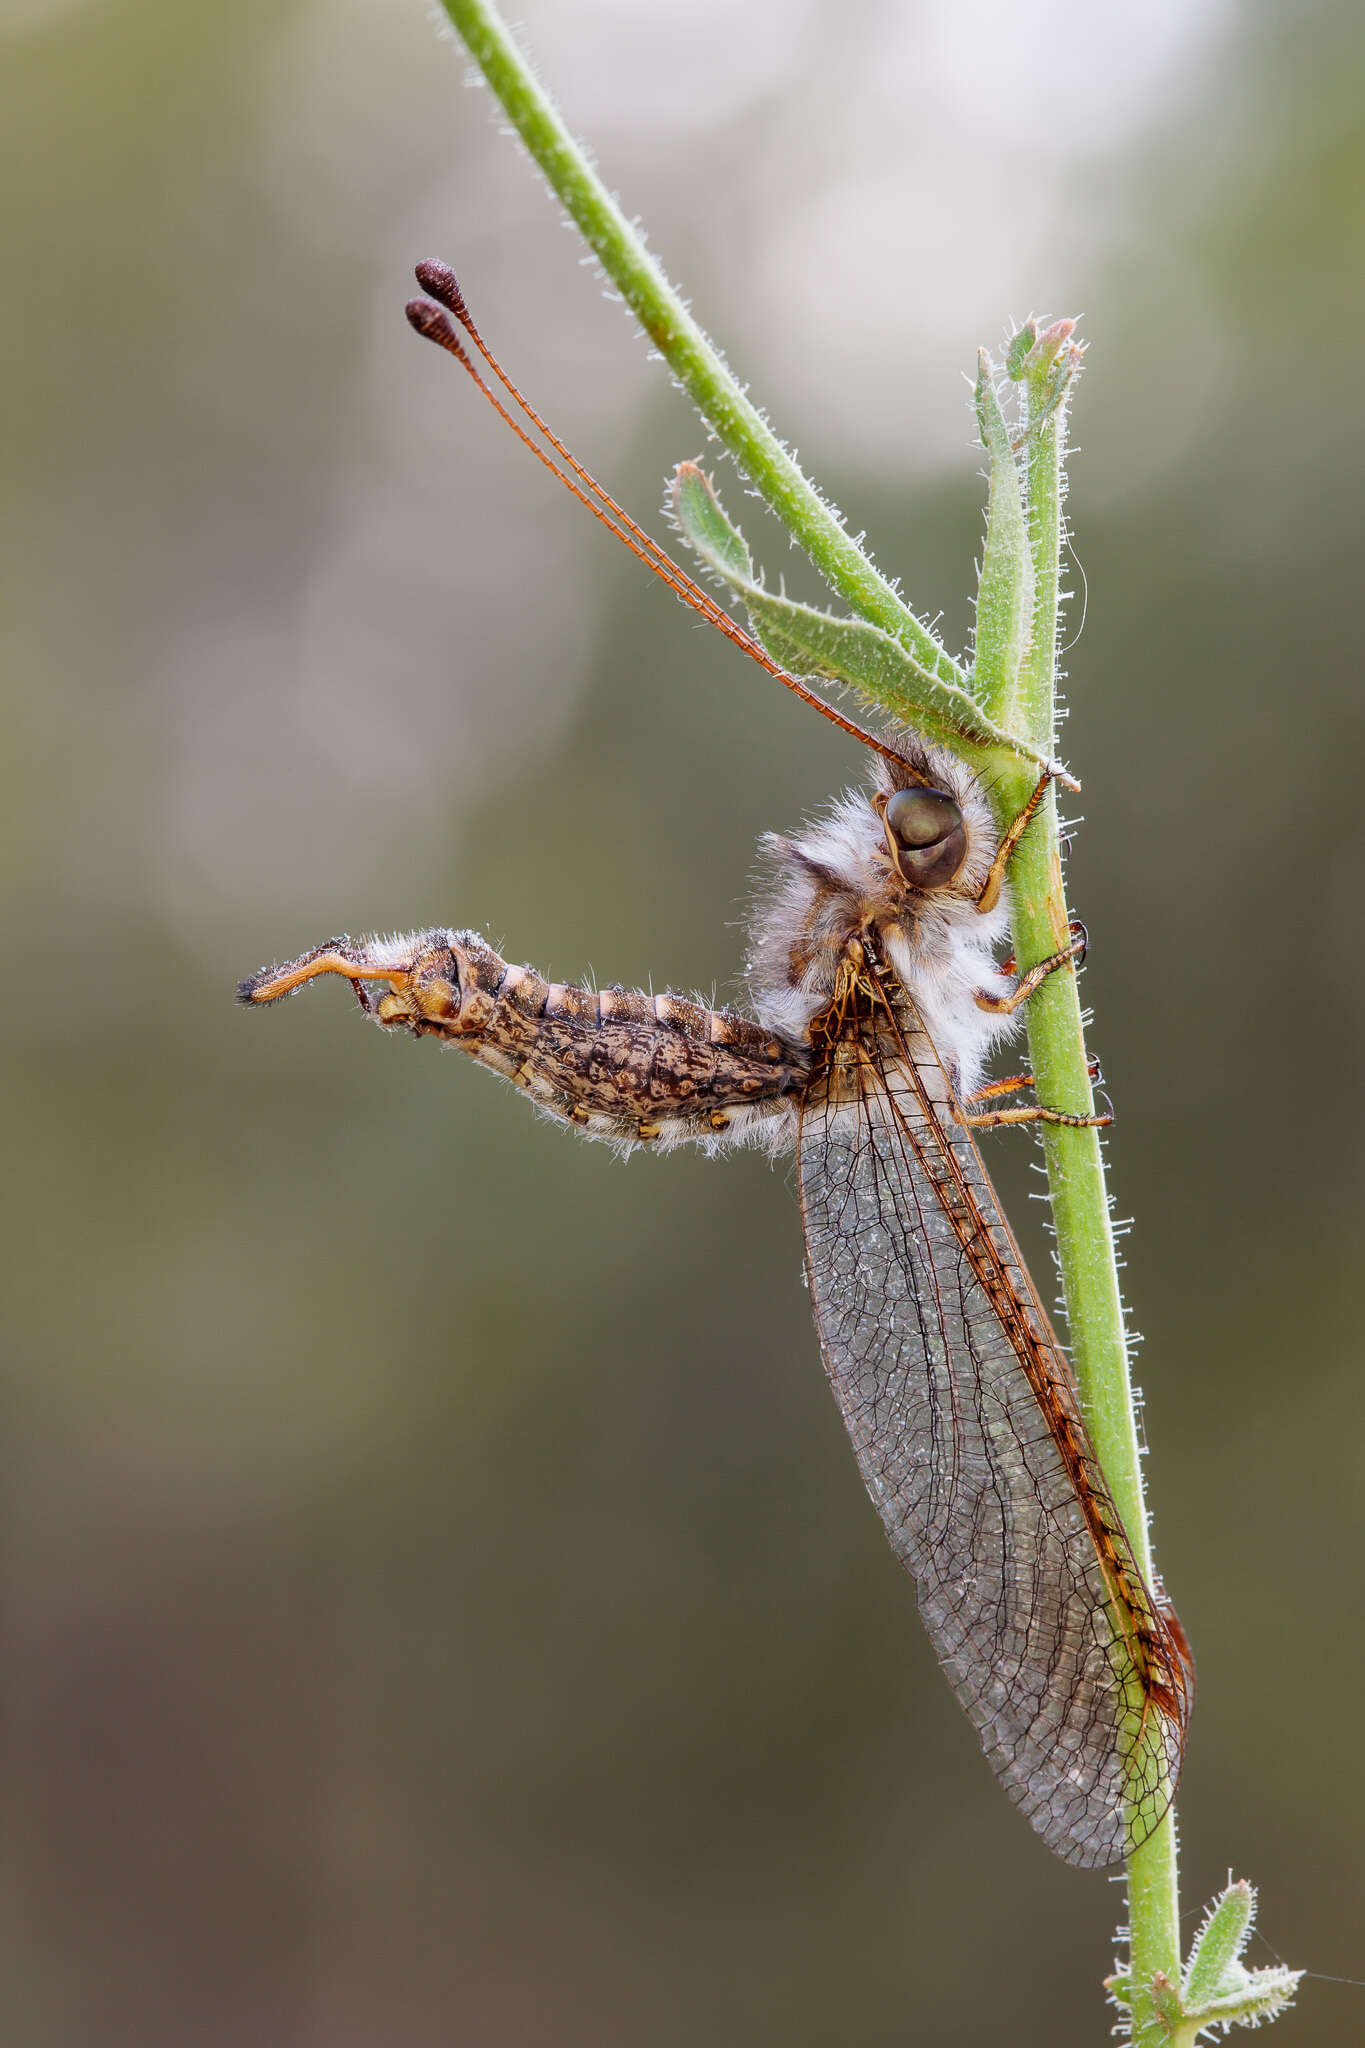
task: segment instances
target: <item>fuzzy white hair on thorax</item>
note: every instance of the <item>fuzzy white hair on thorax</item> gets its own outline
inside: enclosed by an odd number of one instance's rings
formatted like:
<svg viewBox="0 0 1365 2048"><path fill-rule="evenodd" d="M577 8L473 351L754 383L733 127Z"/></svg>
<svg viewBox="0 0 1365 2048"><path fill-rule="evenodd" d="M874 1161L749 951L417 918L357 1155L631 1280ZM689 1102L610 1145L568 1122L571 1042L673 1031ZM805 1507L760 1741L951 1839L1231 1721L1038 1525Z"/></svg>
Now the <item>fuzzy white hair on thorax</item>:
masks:
<svg viewBox="0 0 1365 2048"><path fill-rule="evenodd" d="M750 925L747 982L758 1021L794 1045L808 1044L811 1023L829 1003L849 942L871 924L879 932L888 964L902 985L960 1098L976 1091L990 1050L1018 1028L1018 1020L980 1009L977 992L1004 994L1011 985L993 956L1009 925L1005 896L985 915L975 905L999 842L990 808L977 778L956 756L903 734L904 767L877 756L872 791L846 791L796 835L769 834L759 844L764 873ZM967 859L950 886L920 892L907 887L892 867L874 797L926 784L952 797L960 808L967 841Z"/></svg>

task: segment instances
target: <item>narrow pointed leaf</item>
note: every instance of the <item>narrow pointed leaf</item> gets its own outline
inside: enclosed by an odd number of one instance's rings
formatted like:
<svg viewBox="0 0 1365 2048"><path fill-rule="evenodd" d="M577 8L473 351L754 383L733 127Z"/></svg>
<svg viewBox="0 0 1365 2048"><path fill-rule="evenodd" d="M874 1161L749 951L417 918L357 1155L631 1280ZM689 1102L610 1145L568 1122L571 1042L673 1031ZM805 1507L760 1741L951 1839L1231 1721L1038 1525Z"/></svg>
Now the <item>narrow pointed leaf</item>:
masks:
<svg viewBox="0 0 1365 2048"><path fill-rule="evenodd" d="M674 514L686 539L708 565L737 586L749 586L756 582L750 551L742 535L729 521L709 480L696 464L682 462L675 470L672 488Z"/></svg>
<svg viewBox="0 0 1365 2048"><path fill-rule="evenodd" d="M1257 1897L1252 1886L1243 1879L1228 1886L1212 1906L1195 1939L1185 1975L1184 1998L1188 2006L1198 2006L1232 1988L1227 1981L1230 1972L1239 1962L1254 1921Z"/></svg>
<svg viewBox="0 0 1365 2048"><path fill-rule="evenodd" d="M1030 319L1017 331L1008 344L1005 362L1006 374L1016 382L1024 375L1027 362L1038 339L1038 329L1035 321Z"/></svg>
<svg viewBox="0 0 1365 2048"><path fill-rule="evenodd" d="M1182 2016L1186 2021L1199 2023L1200 2028L1217 2024L1225 2030L1235 2025L1254 2027L1274 2018L1292 2004L1304 1973L1285 1966L1272 1966L1244 1973L1245 1981L1240 1987L1198 2005L1186 2003Z"/></svg>
<svg viewBox="0 0 1365 2048"><path fill-rule="evenodd" d="M987 529L976 600L976 654L974 676L976 693L990 716L1012 725L1020 673L1029 648L1033 621L1034 567L1016 460L996 389L990 356L981 350L975 399L980 437L989 462Z"/></svg>
<svg viewBox="0 0 1365 2048"><path fill-rule="evenodd" d="M673 513L686 540L707 568L744 601L755 635L772 658L795 675L824 677L846 685L868 704L955 749L971 753L1003 751L1038 768L1050 765L1042 754L1016 740L988 716L968 692L931 674L892 636L864 620L839 618L769 591L756 579L747 545L726 516L710 482L695 464L684 463L676 470L671 492Z"/></svg>

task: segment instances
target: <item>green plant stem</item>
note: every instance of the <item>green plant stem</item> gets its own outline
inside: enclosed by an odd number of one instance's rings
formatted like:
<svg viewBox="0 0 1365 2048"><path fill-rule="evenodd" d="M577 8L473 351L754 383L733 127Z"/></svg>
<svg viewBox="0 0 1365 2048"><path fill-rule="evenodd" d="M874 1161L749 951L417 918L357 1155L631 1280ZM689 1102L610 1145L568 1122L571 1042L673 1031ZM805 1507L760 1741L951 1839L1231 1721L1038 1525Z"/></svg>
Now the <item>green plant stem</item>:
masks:
<svg viewBox="0 0 1365 2048"><path fill-rule="evenodd" d="M894 635L943 681L962 687L967 678L871 564L772 433L690 315L565 128L488 0L441 1L535 162L670 368L723 443L824 576L855 612ZM1101 1153L1096 1132L1053 1128L1043 1134L1075 1371L1095 1445L1144 1574L1150 1575L1149 1546L1122 1309ZM1029 443L1025 499L1034 583L1033 630L1012 698L1020 735L1050 758L1055 734L1054 669L1062 517L1065 404L1054 399ZM1155 1970L1180 1981L1174 1821L1169 1817L1132 1857L1129 1867L1134 2039L1147 2047L1157 2025L1149 1988ZM1041 1101L1085 1115L1093 1107L1075 976L1050 976L1028 1005L1030 1051ZM1054 789L1012 865L1016 953L1022 967L1066 944L1068 924ZM1031 791L1024 773L1011 766L995 791L1002 823L1017 812Z"/></svg>
<svg viewBox="0 0 1365 2048"><path fill-rule="evenodd" d="M1072 1361L1092 1438L1145 1579L1151 1581L1151 1556L1123 1309L1098 1130L1051 1127L1042 1131L1059 1265L1065 1295ZM1066 408L1064 401L1027 434L1025 498L1034 582L1033 636L1019 675L1017 700L1024 734L1048 750L1054 739L1056 647L1063 521ZM1158 1970L1178 1984L1181 1972L1176 1832L1173 1809L1132 1855L1128 1867L1133 2040L1140 2044L1161 2039L1149 1987ZM1028 1044L1040 1102L1090 1115L1093 1104L1076 976L1051 975L1027 1005ZM1041 828L1026 833L1011 868L1014 935L1021 966L1066 944L1068 917L1061 867L1054 784L1044 807ZM1039 394L1026 383L1026 419ZM1006 811L1015 810L1022 787L1006 799Z"/></svg>
<svg viewBox="0 0 1365 2048"><path fill-rule="evenodd" d="M824 501L754 407L574 141L495 8L485 0L441 0L445 10L546 180L684 389L725 446L832 587L860 614L896 637L942 682L964 687L965 673L909 609L845 530L838 513Z"/></svg>

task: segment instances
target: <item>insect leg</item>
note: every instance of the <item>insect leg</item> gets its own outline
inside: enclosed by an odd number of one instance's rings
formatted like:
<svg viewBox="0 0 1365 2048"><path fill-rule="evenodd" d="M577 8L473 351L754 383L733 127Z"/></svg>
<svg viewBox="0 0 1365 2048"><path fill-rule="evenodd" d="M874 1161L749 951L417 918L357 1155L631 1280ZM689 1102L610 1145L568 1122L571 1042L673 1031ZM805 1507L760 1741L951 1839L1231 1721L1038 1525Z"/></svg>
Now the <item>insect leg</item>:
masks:
<svg viewBox="0 0 1365 2048"><path fill-rule="evenodd" d="M996 995L984 990L976 992L975 1000L978 1007L994 1014L1011 1014L1038 988L1048 975L1065 966L1078 964L1085 956L1086 940L1083 927L1075 930L1068 946L1039 962L1017 979L1013 988L1004 995Z"/></svg>
<svg viewBox="0 0 1365 2048"><path fill-rule="evenodd" d="M1020 1090L1031 1089L1036 1085L1032 1074L1024 1073L998 1079L988 1084L964 1099L966 1105L973 1105ZM1101 1078L1101 1069L1098 1060L1088 1062L1087 1071L1088 1077L1093 1081Z"/></svg>
<svg viewBox="0 0 1365 2048"><path fill-rule="evenodd" d="M1113 1121L1112 1115L1084 1116L1071 1114L1039 1105L971 1114L964 1110L958 1113L958 1122L974 1129L1033 1123L1043 1123L1073 1128L1100 1128L1109 1126Z"/></svg>
<svg viewBox="0 0 1365 2048"><path fill-rule="evenodd" d="M1050 771L1045 771L1024 807L1012 821L1002 838L984 880L976 902L976 909L983 914L994 909L1001 892L1009 860L1042 801L1053 777Z"/></svg>

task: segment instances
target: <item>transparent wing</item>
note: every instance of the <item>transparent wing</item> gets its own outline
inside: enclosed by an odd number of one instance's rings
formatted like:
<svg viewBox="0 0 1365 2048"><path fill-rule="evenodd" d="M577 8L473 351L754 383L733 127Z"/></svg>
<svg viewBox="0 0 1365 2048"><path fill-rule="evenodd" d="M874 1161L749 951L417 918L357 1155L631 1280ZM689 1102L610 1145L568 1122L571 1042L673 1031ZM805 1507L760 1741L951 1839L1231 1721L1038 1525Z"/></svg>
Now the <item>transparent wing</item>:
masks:
<svg viewBox="0 0 1365 2048"><path fill-rule="evenodd" d="M823 1358L865 1481L897 1553L916 1579L920 1612L939 1656L1001 1782L1050 1847L1077 1867L1116 1862L1157 1824L1170 1800L1183 1749L1192 1689L1187 1649L1174 1617L1147 1590L1093 1455L1068 1367L1015 1246L970 1133L952 1122L947 1084L938 1066L885 1058L861 1044L837 1081L816 1081L803 1104L798 1161L810 1283Z"/></svg>

